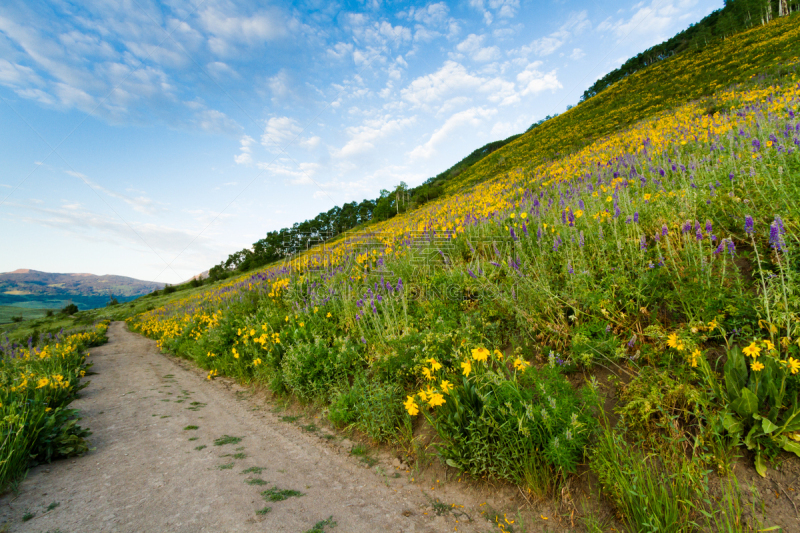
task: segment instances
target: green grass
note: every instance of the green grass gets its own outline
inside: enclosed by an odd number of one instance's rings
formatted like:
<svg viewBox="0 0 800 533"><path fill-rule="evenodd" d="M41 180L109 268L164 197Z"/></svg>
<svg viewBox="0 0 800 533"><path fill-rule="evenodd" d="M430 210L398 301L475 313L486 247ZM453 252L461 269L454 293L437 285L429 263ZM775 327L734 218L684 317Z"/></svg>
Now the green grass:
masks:
<svg viewBox="0 0 800 533"><path fill-rule="evenodd" d="M256 511L256 514L260 516L263 516L271 512L271 507L267 507L269 506L265 507Z"/></svg>
<svg viewBox="0 0 800 533"><path fill-rule="evenodd" d="M194 449L198 451L202 450L208 447L205 445L200 445L194 448Z"/></svg>
<svg viewBox="0 0 800 533"><path fill-rule="evenodd" d="M249 478L244 481L249 485L262 486L267 484L267 482L262 479L258 478Z"/></svg>
<svg viewBox="0 0 800 533"><path fill-rule="evenodd" d="M228 464L219 465L217 468L221 470L226 470L233 469L234 465L234 463L226 463Z"/></svg>
<svg viewBox="0 0 800 533"><path fill-rule="evenodd" d="M336 526L337 522L333 520L332 515L326 520L319 521L310 529L304 533L324 533L326 529L332 528Z"/></svg>
<svg viewBox="0 0 800 533"><path fill-rule="evenodd" d="M262 467L249 467L241 472L241 474L248 474L253 473L259 475L266 469Z"/></svg>
<svg viewBox="0 0 800 533"><path fill-rule="evenodd" d="M183 428L185 430L195 430L199 429L199 426L193 425L189 425Z"/></svg>
<svg viewBox="0 0 800 533"><path fill-rule="evenodd" d="M223 436L214 440L214 446L221 446L231 444L237 444L242 441L242 437L238 437L226 435Z"/></svg>
<svg viewBox="0 0 800 533"><path fill-rule="evenodd" d="M299 497L304 496L304 493L296 490L288 489L279 489L276 487L263 491L261 495L266 501L275 502L283 501L291 497Z"/></svg>

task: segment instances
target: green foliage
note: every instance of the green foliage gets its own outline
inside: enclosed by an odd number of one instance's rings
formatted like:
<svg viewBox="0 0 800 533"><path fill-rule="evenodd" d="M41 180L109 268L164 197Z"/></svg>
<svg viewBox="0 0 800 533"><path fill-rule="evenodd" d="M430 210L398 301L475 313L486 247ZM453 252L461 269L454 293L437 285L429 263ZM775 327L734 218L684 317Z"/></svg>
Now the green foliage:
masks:
<svg viewBox="0 0 800 533"><path fill-rule="evenodd" d="M280 364L283 383L288 390L304 400L319 399L327 399L331 390L337 386L347 382L348 376L354 373L361 365L363 357L357 344L347 338L337 338L331 343L317 336L312 343L300 342L290 345Z"/></svg>
<svg viewBox="0 0 800 533"><path fill-rule="evenodd" d="M719 381L705 361L701 366L706 383L724 408L710 419L712 427L718 434L727 433L737 442L742 441L755 455L755 467L760 475L766 476L765 457L773 456L781 449L800 455L800 443L788 437L800 430L800 406L797 401L800 390L800 375L793 373L790 365L773 354L756 355L749 366L740 346L727 351L727 360L723 369L723 380Z"/></svg>
<svg viewBox="0 0 800 533"><path fill-rule="evenodd" d="M329 418L331 422L340 427L351 425L363 432L376 442L385 442L397 438L400 430L408 424L409 420L403 408L403 389L397 385L370 380L363 376L355 378L353 385L342 390L336 395L329 409Z"/></svg>
<svg viewBox="0 0 800 533"><path fill-rule="evenodd" d="M650 453L643 453L629 444L618 431L610 428L606 420L598 439L590 454L590 466L597 475L604 492L611 499L623 521L631 531L676 533L694 531L698 528L695 502L701 498L704 492L703 477L696 465L682 454L680 447L659 445Z"/></svg>
<svg viewBox="0 0 800 533"><path fill-rule="evenodd" d="M478 477L494 477L525 485L540 495L549 494L566 474L575 472L594 428L597 399L592 385L578 394L556 368L530 369L520 373L509 373L504 366L496 365L494 369L477 370L472 378L463 378L447 396L445 402L428 417L444 443L439 448L439 454L446 464Z"/></svg>
<svg viewBox="0 0 800 533"><path fill-rule="evenodd" d="M63 308L61 309L61 313L67 315L73 315L78 312L78 307L74 303L70 303Z"/></svg>
<svg viewBox="0 0 800 533"><path fill-rule="evenodd" d="M297 490L287 489L278 489L277 487L273 487L269 489L262 492L261 495L266 501L275 502L283 501L291 497L299 497L305 494Z"/></svg>

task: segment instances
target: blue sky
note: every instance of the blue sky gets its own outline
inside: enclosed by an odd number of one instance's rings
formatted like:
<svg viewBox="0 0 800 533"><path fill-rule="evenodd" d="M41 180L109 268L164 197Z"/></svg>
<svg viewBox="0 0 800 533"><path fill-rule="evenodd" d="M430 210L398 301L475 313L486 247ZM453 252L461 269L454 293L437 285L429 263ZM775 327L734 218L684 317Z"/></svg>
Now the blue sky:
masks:
<svg viewBox="0 0 800 533"><path fill-rule="evenodd" d="M669 37L723 5L722 0L585 1L467 0L456 2L239 2L219 0L106 0L85 2L13 0L0 5L0 272L17 269L123 275L173 283L187 279L272 231L349 201L371 198L403 181L413 186L444 170L482 144L524 131L530 124L575 102L589 85L629 57Z"/></svg>

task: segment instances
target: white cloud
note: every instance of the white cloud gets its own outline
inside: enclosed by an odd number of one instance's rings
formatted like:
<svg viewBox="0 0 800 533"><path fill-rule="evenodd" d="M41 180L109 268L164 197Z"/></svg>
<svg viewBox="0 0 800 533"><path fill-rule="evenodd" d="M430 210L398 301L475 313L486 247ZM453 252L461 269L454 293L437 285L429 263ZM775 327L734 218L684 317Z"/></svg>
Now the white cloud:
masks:
<svg viewBox="0 0 800 533"><path fill-rule="evenodd" d="M234 156L234 159L237 164L251 164L253 160L252 159L252 145L256 142L253 138L248 135L244 135L240 140L240 153Z"/></svg>
<svg viewBox="0 0 800 533"><path fill-rule="evenodd" d="M675 22L682 18L697 4L697 0L672 0L667 2L652 0L648 2L641 2L633 7L635 11L630 18L622 18L616 19L609 17L597 26L597 30L614 34L618 41L632 41L643 44L639 46L648 47L660 42L671 36L674 32Z"/></svg>
<svg viewBox="0 0 800 533"><path fill-rule="evenodd" d="M267 122L264 132L261 137L261 144L265 147L273 151L282 151L293 145L308 149L313 149L319 146L321 142L321 138L317 136L313 136L309 138L301 136L304 129L295 119L285 116L280 117L272 117Z"/></svg>
<svg viewBox="0 0 800 533"><path fill-rule="evenodd" d="M510 54L526 57L532 53L541 57L548 56L557 50L567 42L574 36L582 33L586 30L591 27L586 10L571 14L565 23L556 31L546 36L534 40L528 45L524 46L519 49L511 51Z"/></svg>
<svg viewBox="0 0 800 533"><path fill-rule="evenodd" d="M493 116L498 112L494 109L488 109L480 107L475 107L456 113L448 118L441 127L435 131L427 142L414 148L408 155L415 159L426 159L436 154L436 148L443 143L453 134L467 127L476 128L481 126L485 121Z"/></svg>
<svg viewBox="0 0 800 533"><path fill-rule="evenodd" d="M454 92L468 90L473 90L481 86L485 80L471 74L459 63L452 61L446 61L442 67L434 73L416 78L406 88L401 91L402 98L411 103L418 106L432 103Z"/></svg>
<svg viewBox="0 0 800 533"><path fill-rule="evenodd" d="M555 70L545 73L540 72L537 68L542 65L542 61L537 61L530 64L521 72L517 76L517 80L520 84L522 88L521 95L535 94L549 89L553 91L563 88L562 84L558 81Z"/></svg>
<svg viewBox="0 0 800 533"><path fill-rule="evenodd" d="M519 8L519 0L469 0L469 5L478 12L483 15L484 21L487 25L492 24L495 17L506 18L513 18Z"/></svg>
<svg viewBox="0 0 800 533"><path fill-rule="evenodd" d="M362 125L350 127L345 130L352 137L339 151L334 154L337 157L350 157L374 149L377 142L398 132L407 126L415 122L415 117L403 118L393 118L389 115L365 121Z"/></svg>
<svg viewBox="0 0 800 533"><path fill-rule="evenodd" d="M194 120L197 125L202 129L211 133L219 133L234 134L239 132L242 128L237 122L229 117L224 113L220 111L212 109L205 109L197 114Z"/></svg>
<svg viewBox="0 0 800 533"><path fill-rule="evenodd" d="M581 48L574 48L572 53L571 53L569 57L574 60L578 60L582 58L586 55Z"/></svg>
<svg viewBox="0 0 800 533"><path fill-rule="evenodd" d="M230 15L223 13L215 7L210 7L200 12L199 19L204 28L210 35L208 39L208 45L212 52L222 57L233 56L238 52L238 44L244 44L250 46L255 46L287 36L290 28L293 24L282 15L276 12L267 13L263 12L248 16Z"/></svg>
<svg viewBox="0 0 800 533"><path fill-rule="evenodd" d="M422 8L411 7L407 12L402 12L398 13L398 18L405 18L429 26L434 26L442 24L448 19L449 13L449 9L445 2L438 2Z"/></svg>
<svg viewBox="0 0 800 533"><path fill-rule="evenodd" d="M458 51L469 55L474 61L483 62L492 61L500 58L501 54L498 46L484 47L482 45L485 39L484 35L479 36L475 34L470 34L467 38L455 47Z"/></svg>

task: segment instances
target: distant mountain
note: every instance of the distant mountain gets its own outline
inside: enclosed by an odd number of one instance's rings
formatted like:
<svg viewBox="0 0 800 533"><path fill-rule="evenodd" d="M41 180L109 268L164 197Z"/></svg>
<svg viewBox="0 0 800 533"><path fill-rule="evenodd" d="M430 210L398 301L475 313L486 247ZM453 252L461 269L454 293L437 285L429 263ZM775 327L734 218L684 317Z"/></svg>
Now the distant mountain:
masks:
<svg viewBox="0 0 800 533"><path fill-rule="evenodd" d="M164 283L144 281L122 276L108 275L101 276L85 273L50 273L27 269L19 269L12 272L0 273L0 305L30 308L60 308L71 302L76 304L80 310L104 306L113 297L122 302L132 300L140 296L164 287Z"/></svg>

